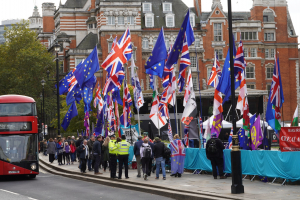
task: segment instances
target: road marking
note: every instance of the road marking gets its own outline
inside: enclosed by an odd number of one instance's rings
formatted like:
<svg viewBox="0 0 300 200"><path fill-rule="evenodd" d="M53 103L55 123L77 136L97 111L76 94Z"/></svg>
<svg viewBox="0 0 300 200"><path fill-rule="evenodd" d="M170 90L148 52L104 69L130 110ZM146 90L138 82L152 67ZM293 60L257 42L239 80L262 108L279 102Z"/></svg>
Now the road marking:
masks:
<svg viewBox="0 0 300 200"><path fill-rule="evenodd" d="M17 193L15 193L7 190L1 189L0 190L2 191L16 195L20 195Z"/></svg>
<svg viewBox="0 0 300 200"><path fill-rule="evenodd" d="M28 199L33 200L38 200L30 197L29 197L28 198Z"/></svg>

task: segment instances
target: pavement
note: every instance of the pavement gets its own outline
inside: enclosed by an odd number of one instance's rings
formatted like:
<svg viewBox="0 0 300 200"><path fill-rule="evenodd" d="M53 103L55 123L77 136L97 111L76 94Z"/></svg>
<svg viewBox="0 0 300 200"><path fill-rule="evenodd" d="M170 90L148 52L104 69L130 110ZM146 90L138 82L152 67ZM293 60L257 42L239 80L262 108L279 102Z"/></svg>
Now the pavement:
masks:
<svg viewBox="0 0 300 200"><path fill-rule="evenodd" d="M231 188L232 180L229 176L227 179L219 179L215 180L212 175L202 174L199 175L191 173L185 172L181 178L170 177L170 174L167 174L167 180L163 180L161 175L159 180L155 180L155 174L149 177L147 181L141 178L136 178L137 171L129 168L129 179L124 179L124 169L122 175L123 175L122 180L114 179L110 179L110 174L108 169L106 172L100 171L104 174L98 175L94 175L94 172L88 172L84 174L81 174L78 168L78 163L75 162L74 165L65 165L59 166L56 161L51 164L48 160L48 156L44 156L40 153L40 164L63 175L67 174L79 176L86 179L91 176L93 180L105 181L108 184L123 187L126 185L128 189L139 190L139 186L142 191L149 190L153 193L156 189L158 195L173 197L173 198L178 199L183 197L170 196L165 193L170 192L179 195L184 194L190 197L185 199L263 199L261 200L270 199L275 200L300 199L299 186L295 185L287 185L283 186L278 183L266 183L255 180L253 182L246 178L243 182L245 193L243 194L231 194Z"/></svg>
<svg viewBox="0 0 300 200"><path fill-rule="evenodd" d="M85 199L92 200L97 200L101 199L110 200L138 199L149 200L173 200L170 198L162 197L154 194L150 194L131 190L121 189L79 180L75 180L73 179L55 175L45 172L41 170L39 175L34 179L29 179L25 177L21 176L11 176L1 177L0 182L0 200L48 200L61 199L70 200L68 199L77 200L81 200Z"/></svg>

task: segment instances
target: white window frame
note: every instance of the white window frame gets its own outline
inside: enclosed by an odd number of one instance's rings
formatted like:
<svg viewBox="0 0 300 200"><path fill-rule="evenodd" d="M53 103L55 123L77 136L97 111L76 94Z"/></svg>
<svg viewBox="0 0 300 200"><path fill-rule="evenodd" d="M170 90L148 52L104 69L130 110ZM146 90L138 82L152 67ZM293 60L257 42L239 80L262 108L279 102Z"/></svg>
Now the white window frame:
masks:
<svg viewBox="0 0 300 200"><path fill-rule="evenodd" d="M145 49L149 49L149 39L147 38L143 38L142 41L142 48Z"/></svg>
<svg viewBox="0 0 300 200"><path fill-rule="evenodd" d="M166 14L165 18L166 26L167 27L175 27L175 18L174 14ZM168 19L171 19L172 17L172 25L168 25Z"/></svg>
<svg viewBox="0 0 300 200"><path fill-rule="evenodd" d="M255 79L255 65L251 64L248 64L246 67L246 77L244 78L249 79ZM248 70L249 68L253 68L253 72L249 72ZM248 78L249 73L253 74L253 77L250 77Z"/></svg>
<svg viewBox="0 0 300 200"><path fill-rule="evenodd" d="M75 58L75 67L80 63L81 63L83 59L86 59L84 58Z"/></svg>
<svg viewBox="0 0 300 200"><path fill-rule="evenodd" d="M248 58L248 48L243 47L245 48L243 49L244 53L244 58Z"/></svg>
<svg viewBox="0 0 300 200"><path fill-rule="evenodd" d="M125 20L124 16L118 16L118 25L125 25ZM124 23L119 23L122 21ZM123 20L120 20L121 19Z"/></svg>
<svg viewBox="0 0 300 200"><path fill-rule="evenodd" d="M265 32L264 35L264 41L276 41L276 37L275 32ZM270 35L273 34L273 40L271 39L269 39L269 35Z"/></svg>
<svg viewBox="0 0 300 200"><path fill-rule="evenodd" d="M127 23L129 23L129 25L134 25L135 24L134 20L135 22L135 17L133 16L127 16Z"/></svg>
<svg viewBox="0 0 300 200"><path fill-rule="evenodd" d="M224 57L223 57L223 49L214 49L214 51L218 55L218 58L219 60L222 60ZM222 53L220 54L220 52ZM221 56L220 56L221 55Z"/></svg>
<svg viewBox="0 0 300 200"><path fill-rule="evenodd" d="M108 16L107 19L108 21L108 25L115 25L115 16Z"/></svg>
<svg viewBox="0 0 300 200"><path fill-rule="evenodd" d="M143 3L143 12L152 12L152 3L150 3L146 2L148 3ZM149 5L149 10L145 10L145 6L148 5Z"/></svg>
<svg viewBox="0 0 300 200"><path fill-rule="evenodd" d="M200 48L201 46L201 42L200 38L196 38L195 41L195 46L196 48Z"/></svg>
<svg viewBox="0 0 300 200"><path fill-rule="evenodd" d="M207 68L207 82L209 79L212 71L212 67L214 66L210 66L208 67Z"/></svg>
<svg viewBox="0 0 300 200"><path fill-rule="evenodd" d="M193 88L196 92L198 89L199 84L198 80L198 76L192 76L192 80Z"/></svg>
<svg viewBox="0 0 300 200"><path fill-rule="evenodd" d="M269 49L265 49L265 57L266 59L270 58L269 54L270 55Z"/></svg>
<svg viewBox="0 0 300 200"><path fill-rule="evenodd" d="M197 69L197 61L196 56L190 56L190 60L191 64L190 67L195 70Z"/></svg>
<svg viewBox="0 0 300 200"><path fill-rule="evenodd" d="M255 89L256 87L256 85L254 84L247 84L247 89ZM249 87L251 86L255 86L253 88Z"/></svg>
<svg viewBox="0 0 300 200"><path fill-rule="evenodd" d="M233 32L235 42L236 40L237 42L237 32Z"/></svg>
<svg viewBox="0 0 300 200"><path fill-rule="evenodd" d="M256 58L257 56L257 48L250 48L250 57L252 58ZM255 53L255 57L254 55ZM256 51L253 51L254 50Z"/></svg>
<svg viewBox="0 0 300 200"><path fill-rule="evenodd" d="M270 49L270 58L273 58L271 59L275 58L276 50L277 49Z"/></svg>
<svg viewBox="0 0 300 200"><path fill-rule="evenodd" d="M195 15L196 14L192 13L190 15L190 22L192 27L195 27L196 24L195 23L196 19L195 21Z"/></svg>
<svg viewBox="0 0 300 200"><path fill-rule="evenodd" d="M172 12L172 3L163 3L163 12ZM165 7L167 5L169 5L170 6L170 10L166 10Z"/></svg>
<svg viewBox="0 0 300 200"><path fill-rule="evenodd" d="M213 27L214 31L214 40L212 41L219 41L223 41L223 35L222 28L222 23L214 23ZM221 35L220 35L217 34L216 36L215 31L220 31L217 29L218 30L214 30L217 28L214 26L218 24L220 24L221 26L220 32L221 30ZM218 37L218 39L216 40L216 37ZM220 40L219 38L220 36Z"/></svg>
<svg viewBox="0 0 300 200"><path fill-rule="evenodd" d="M253 40L258 40L258 32L256 31L243 31L245 32L241 32L241 40ZM255 32L255 37L256 35L255 39L254 39L253 35L254 35ZM251 35L251 39L250 39L250 35ZM247 34L247 39L246 37Z"/></svg>
<svg viewBox="0 0 300 200"><path fill-rule="evenodd" d="M166 35L164 38L165 44L167 51L169 51L170 43L170 39L168 38L166 38Z"/></svg>
<svg viewBox="0 0 300 200"><path fill-rule="evenodd" d="M154 14L152 13L148 13L150 14L145 14L145 27L150 28L154 27ZM150 27L147 23L148 21L147 22L148 18L151 18L151 23L152 23Z"/></svg>
<svg viewBox="0 0 300 200"><path fill-rule="evenodd" d="M266 79L268 80L272 80L273 76L274 66L272 68L272 66L268 64L268 66L266 66ZM268 73L268 68L270 70ZM267 76L270 75L270 77Z"/></svg>
<svg viewBox="0 0 300 200"><path fill-rule="evenodd" d="M152 90L152 88L150 86L150 76L146 76L146 90Z"/></svg>
<svg viewBox="0 0 300 200"><path fill-rule="evenodd" d="M113 42L108 42L108 53L112 52L111 51Z"/></svg>

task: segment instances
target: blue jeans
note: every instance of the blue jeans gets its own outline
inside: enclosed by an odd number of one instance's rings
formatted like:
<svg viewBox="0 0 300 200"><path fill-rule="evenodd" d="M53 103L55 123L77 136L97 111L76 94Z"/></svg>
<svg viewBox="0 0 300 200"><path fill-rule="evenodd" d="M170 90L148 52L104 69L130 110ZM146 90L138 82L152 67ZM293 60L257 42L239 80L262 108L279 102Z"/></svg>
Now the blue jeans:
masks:
<svg viewBox="0 0 300 200"><path fill-rule="evenodd" d="M76 153L72 153L70 154L71 156L71 162L74 162L76 159Z"/></svg>
<svg viewBox="0 0 300 200"><path fill-rule="evenodd" d="M91 171L92 169L92 162L93 160L92 159L88 159L87 162L88 166L88 170Z"/></svg>
<svg viewBox="0 0 300 200"><path fill-rule="evenodd" d="M165 159L162 157L158 157L160 158L156 158L156 177L159 177L160 167L162 168L163 177L166 177L165 166Z"/></svg>

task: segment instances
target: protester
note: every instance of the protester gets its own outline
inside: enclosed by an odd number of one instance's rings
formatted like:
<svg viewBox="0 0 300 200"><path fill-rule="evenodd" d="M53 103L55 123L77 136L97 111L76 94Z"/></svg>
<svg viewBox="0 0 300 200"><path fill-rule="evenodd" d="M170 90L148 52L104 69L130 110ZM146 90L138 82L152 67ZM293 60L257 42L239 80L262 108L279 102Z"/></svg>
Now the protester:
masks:
<svg viewBox="0 0 300 200"><path fill-rule="evenodd" d="M128 160L129 154L130 142L129 144L126 140L126 136L124 135L121 136L122 141L117 144L118 151L119 169L119 174L118 179L121 179L122 177L122 169L124 163L125 173L125 178L127 179L129 178L128 173Z"/></svg>
<svg viewBox="0 0 300 200"><path fill-rule="evenodd" d="M156 161L156 178L154 179L159 179L160 166L162 168L163 178L163 180L166 180L165 162L165 159L163 157L164 153L165 145L161 140L160 138L156 137L155 139L155 143L153 149L154 157Z"/></svg>
<svg viewBox="0 0 300 200"><path fill-rule="evenodd" d="M109 160L109 150L108 146L110 141L110 138L108 137L106 137L104 142L102 146L102 163L104 172L106 172L107 164L107 163Z"/></svg>
<svg viewBox="0 0 300 200"><path fill-rule="evenodd" d="M71 136L68 136L67 139L68 144L70 145L71 140Z"/></svg>
<svg viewBox="0 0 300 200"><path fill-rule="evenodd" d="M171 143L171 150L172 154L171 159L171 176L179 177L183 174L184 168L185 153L185 149L184 145L180 139L178 134L175 134L173 139L169 137L169 139Z"/></svg>
<svg viewBox="0 0 300 200"><path fill-rule="evenodd" d="M143 140L147 138L149 142L153 143L153 141L148 137L148 133L146 132L144 132L144 136L142 140L145 141Z"/></svg>
<svg viewBox="0 0 300 200"><path fill-rule="evenodd" d="M140 147L141 147L143 143L142 136L138 136L138 140L139 141L135 142L133 152L134 150L134 154L136 158L137 166L137 173L138 171L137 177L141 177L141 162L140 151Z"/></svg>
<svg viewBox="0 0 300 200"><path fill-rule="evenodd" d="M211 139L208 140L206 146L206 155L207 157L211 162L212 167L213 171L213 175L214 179L217 179L217 168L218 166L218 170L220 178L220 179L224 179L228 178L223 174L223 152L224 146L221 140L215 137L218 135L216 133L212 133L211 135Z"/></svg>
<svg viewBox="0 0 300 200"><path fill-rule="evenodd" d="M46 138L43 142L43 153L46 157L47 155L47 142Z"/></svg>
<svg viewBox="0 0 300 200"><path fill-rule="evenodd" d="M102 136L98 135L97 138L97 139L93 144L93 156L95 161L94 168L94 174L103 174L99 172L100 163L101 159L101 146Z"/></svg>
<svg viewBox="0 0 300 200"><path fill-rule="evenodd" d="M75 144L76 144L76 148L79 148L83 141L82 136L83 135L79 135L79 139L77 140ZM76 151L77 156L79 165L78 168L82 167L81 166L80 158L79 153L79 151Z"/></svg>
<svg viewBox="0 0 300 200"><path fill-rule="evenodd" d="M63 165L65 165L66 156L65 149L65 138L63 138L65 137L61 138L61 140L63 147L63 152L62 156L63 160Z"/></svg>
<svg viewBox="0 0 300 200"><path fill-rule="evenodd" d="M149 172L148 176L151 176L152 168L153 158L154 158L153 154L152 152L152 154L149 161ZM147 136L148 142L148 143L150 146L153 153L153 150L154 146L153 142L151 142L152 140L148 137ZM154 171L153 172L154 174Z"/></svg>
<svg viewBox="0 0 300 200"><path fill-rule="evenodd" d="M93 145L95 141L95 136L92 135L90 139L87 144L89 148L89 157L87 162L88 166L88 170L91 171L93 171L94 162L93 153L92 154L93 150Z"/></svg>
<svg viewBox="0 0 300 200"><path fill-rule="evenodd" d="M117 148L116 144L115 135L113 135L112 134L111 139L109 143L109 149L110 165L110 177L113 178L119 178L116 175L117 159Z"/></svg>
<svg viewBox="0 0 300 200"><path fill-rule="evenodd" d="M144 180L147 180L147 177L150 171L149 167L149 163L152 155L152 151L151 147L148 143L148 139L146 138L145 138L143 143L140 148L140 154L142 163L142 167Z"/></svg>
<svg viewBox="0 0 300 200"><path fill-rule="evenodd" d="M56 150L55 156L55 160L59 159L58 158L58 155ZM54 138L54 141L57 147L57 138Z"/></svg>
<svg viewBox="0 0 300 200"><path fill-rule="evenodd" d="M65 142L65 155L67 163L67 165L70 165L70 158L71 148L69 144L67 143L69 142Z"/></svg>
<svg viewBox="0 0 300 200"><path fill-rule="evenodd" d="M56 140L58 141L56 145L57 153L58 161L58 165L62 165L63 148L65 146L62 144L61 139Z"/></svg>
<svg viewBox="0 0 300 200"><path fill-rule="evenodd" d="M47 149L47 153L49 154L49 162L52 163L53 163L53 162L55 158L56 149L56 145L52 138L50 138L49 141Z"/></svg>
<svg viewBox="0 0 300 200"><path fill-rule="evenodd" d="M74 140L71 140L70 146L71 152L70 154L71 160L72 165L74 161L75 163L76 159L76 148Z"/></svg>
<svg viewBox="0 0 300 200"><path fill-rule="evenodd" d="M83 140L83 145L82 143L79 147L79 156L81 164L81 165L80 169L82 173L86 173L86 167L89 151L89 149L87 145L87 140Z"/></svg>

